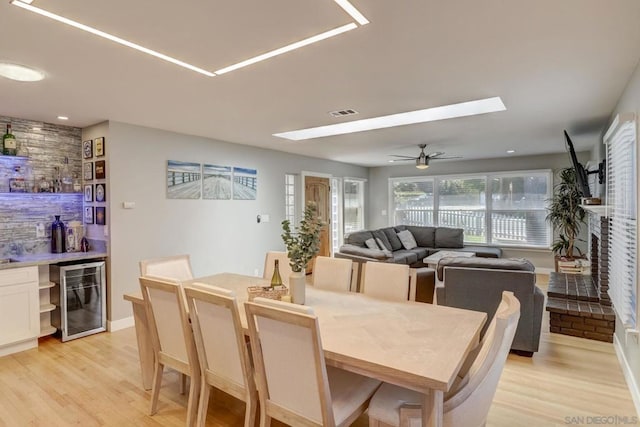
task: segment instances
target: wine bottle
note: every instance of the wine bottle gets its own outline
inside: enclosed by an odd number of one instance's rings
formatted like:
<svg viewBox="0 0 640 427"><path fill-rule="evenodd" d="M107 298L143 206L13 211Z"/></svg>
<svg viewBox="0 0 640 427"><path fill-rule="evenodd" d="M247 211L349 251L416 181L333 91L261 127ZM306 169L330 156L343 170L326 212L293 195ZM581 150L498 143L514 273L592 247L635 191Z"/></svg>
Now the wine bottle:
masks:
<svg viewBox="0 0 640 427"><path fill-rule="evenodd" d="M61 169L60 175L61 181L61 192L65 193L69 193L73 192L73 178L71 174L69 169L68 158L65 156L63 165Z"/></svg>
<svg viewBox="0 0 640 427"><path fill-rule="evenodd" d="M11 132L11 125L7 124L6 128L6 132L3 137L3 155L14 156L17 154L17 144L16 140L14 136Z"/></svg>
<svg viewBox="0 0 640 427"><path fill-rule="evenodd" d="M271 280L270 284L271 288L276 288L276 287L280 288L283 284L280 274L279 269L279 260L276 259L274 263L274 271Z"/></svg>

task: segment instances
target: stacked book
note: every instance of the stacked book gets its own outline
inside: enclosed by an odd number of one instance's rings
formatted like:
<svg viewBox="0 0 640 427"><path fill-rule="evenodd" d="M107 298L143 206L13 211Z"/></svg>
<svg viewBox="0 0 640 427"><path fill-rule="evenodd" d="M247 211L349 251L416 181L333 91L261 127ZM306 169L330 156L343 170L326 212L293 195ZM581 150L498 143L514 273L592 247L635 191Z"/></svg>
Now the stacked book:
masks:
<svg viewBox="0 0 640 427"><path fill-rule="evenodd" d="M562 273L573 274L580 274L587 275L591 273L591 266L589 261L585 259L581 259L569 260L560 259L557 263L558 263L558 272Z"/></svg>

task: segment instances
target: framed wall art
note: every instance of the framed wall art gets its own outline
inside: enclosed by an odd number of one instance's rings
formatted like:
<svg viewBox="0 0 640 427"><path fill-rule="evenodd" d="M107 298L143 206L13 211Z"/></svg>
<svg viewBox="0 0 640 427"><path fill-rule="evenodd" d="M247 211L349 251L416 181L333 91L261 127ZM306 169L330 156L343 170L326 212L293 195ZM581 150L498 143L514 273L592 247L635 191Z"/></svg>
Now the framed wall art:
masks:
<svg viewBox="0 0 640 427"><path fill-rule="evenodd" d="M234 167L233 170L233 200L256 200L257 190L257 170L248 168Z"/></svg>
<svg viewBox="0 0 640 427"><path fill-rule="evenodd" d="M87 140L83 142L82 146L83 158L85 159L89 159L93 157L93 140Z"/></svg>
<svg viewBox="0 0 640 427"><path fill-rule="evenodd" d="M93 202L93 185L91 184L86 184L84 187L84 201L87 202Z"/></svg>
<svg viewBox="0 0 640 427"><path fill-rule="evenodd" d="M106 208L104 207L96 207L95 210L95 223L98 225L105 225L106 223Z"/></svg>
<svg viewBox="0 0 640 427"><path fill-rule="evenodd" d="M172 199L200 199L202 186L201 177L201 164L197 163L169 160L167 163L167 198Z"/></svg>
<svg viewBox="0 0 640 427"><path fill-rule="evenodd" d="M87 224L93 224L94 222L94 206L84 207L84 223Z"/></svg>
<svg viewBox="0 0 640 427"><path fill-rule="evenodd" d="M93 180L93 162L87 162L85 163L84 164L83 177L85 181L89 181Z"/></svg>
<svg viewBox="0 0 640 427"><path fill-rule="evenodd" d="M232 196L232 168L228 166L222 166L207 164L203 164L203 198L213 200L231 200Z"/></svg>
<svg viewBox="0 0 640 427"><path fill-rule="evenodd" d="M106 177L106 163L104 160L100 160L95 162L95 179L105 179Z"/></svg>
<svg viewBox="0 0 640 427"><path fill-rule="evenodd" d="M95 150L95 156L98 157L103 157L105 154L105 138L103 137L99 137L94 140Z"/></svg>
<svg viewBox="0 0 640 427"><path fill-rule="evenodd" d="M102 183L100 183L95 185L95 201L98 202L105 202L106 200L106 184Z"/></svg>

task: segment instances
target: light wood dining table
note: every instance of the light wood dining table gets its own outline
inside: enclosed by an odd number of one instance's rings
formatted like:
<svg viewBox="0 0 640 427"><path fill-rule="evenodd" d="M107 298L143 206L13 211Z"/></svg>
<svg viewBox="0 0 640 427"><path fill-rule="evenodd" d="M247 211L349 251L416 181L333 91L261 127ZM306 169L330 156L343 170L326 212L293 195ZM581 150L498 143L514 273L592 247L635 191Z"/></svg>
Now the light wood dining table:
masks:
<svg viewBox="0 0 640 427"><path fill-rule="evenodd" d="M327 364L424 393L422 426L443 426L443 394L449 390L467 355L478 343L481 329L488 316L483 313L416 302L394 302L372 298L359 293L326 291L307 286L305 305L312 307L318 319L323 350ZM134 317L144 388L150 390L153 374L153 354L144 304L141 294L128 294L123 297L133 304ZM185 282L184 287L193 282L218 286L235 291L239 305L248 300L247 286L269 285L268 281L261 278L228 273L222 273ZM240 312L243 327L248 335L245 311L241 307Z"/></svg>

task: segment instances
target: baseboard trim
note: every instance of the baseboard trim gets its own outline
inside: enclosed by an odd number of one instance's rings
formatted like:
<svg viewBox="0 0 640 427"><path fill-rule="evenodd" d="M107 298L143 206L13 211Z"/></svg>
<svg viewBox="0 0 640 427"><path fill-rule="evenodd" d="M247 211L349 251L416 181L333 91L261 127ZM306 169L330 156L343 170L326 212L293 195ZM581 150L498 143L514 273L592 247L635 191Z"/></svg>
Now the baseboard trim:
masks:
<svg viewBox="0 0 640 427"><path fill-rule="evenodd" d="M621 344L617 336L614 334L614 346L618 360L622 370L634 403L636 409L636 413L640 415L640 389L636 380L632 372L629 364Z"/></svg>
<svg viewBox="0 0 640 427"><path fill-rule="evenodd" d="M108 321L108 329L111 333L112 332L128 328L134 326L134 318L135 317L132 316L114 321Z"/></svg>
<svg viewBox="0 0 640 427"><path fill-rule="evenodd" d="M535 273L537 274L541 274L548 275L552 272L556 271L555 270L551 268L546 268L536 267L535 269Z"/></svg>

